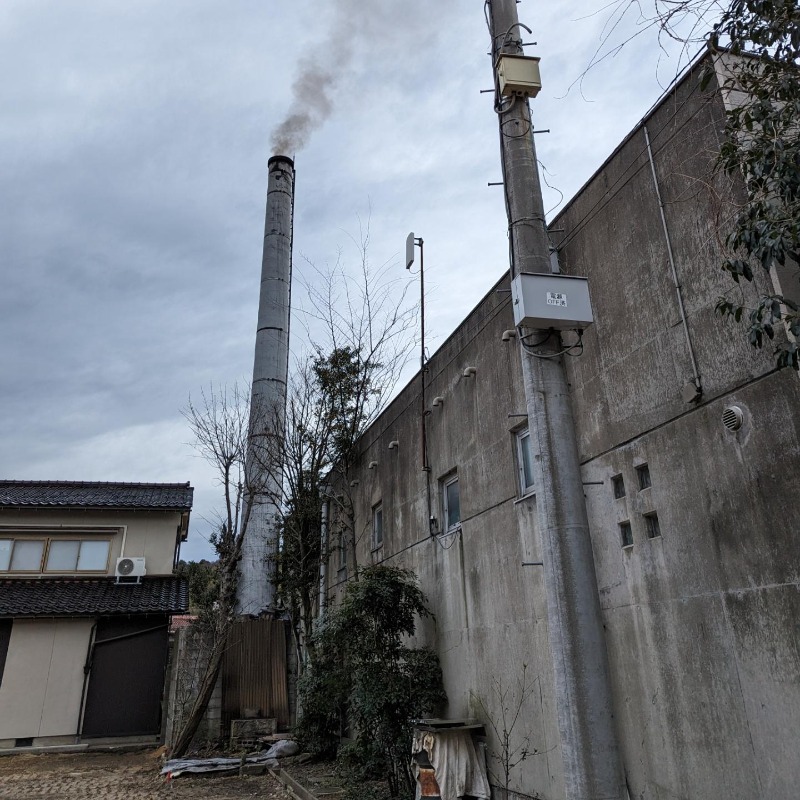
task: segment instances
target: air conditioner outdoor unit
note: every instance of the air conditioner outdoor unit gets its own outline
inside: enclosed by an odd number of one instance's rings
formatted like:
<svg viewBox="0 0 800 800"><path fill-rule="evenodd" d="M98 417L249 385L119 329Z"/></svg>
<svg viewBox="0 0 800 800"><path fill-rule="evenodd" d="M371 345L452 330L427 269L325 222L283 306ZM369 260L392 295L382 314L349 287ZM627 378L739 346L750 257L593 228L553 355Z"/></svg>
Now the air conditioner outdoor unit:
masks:
<svg viewBox="0 0 800 800"><path fill-rule="evenodd" d="M138 582L142 577L146 575L145 557L123 557L117 559L115 574L118 582L122 582L126 579L132 579Z"/></svg>

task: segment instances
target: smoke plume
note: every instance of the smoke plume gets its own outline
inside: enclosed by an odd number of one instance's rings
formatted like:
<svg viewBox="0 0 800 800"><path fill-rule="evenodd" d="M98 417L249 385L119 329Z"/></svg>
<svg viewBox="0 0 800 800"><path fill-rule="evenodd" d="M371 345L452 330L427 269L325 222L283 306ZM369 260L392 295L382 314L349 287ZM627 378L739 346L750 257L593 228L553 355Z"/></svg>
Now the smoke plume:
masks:
<svg viewBox="0 0 800 800"><path fill-rule="evenodd" d="M323 41L316 47L313 55L303 58L299 65L299 72L292 86L292 100L286 116L272 131L271 143L272 153L293 154L305 146L313 132L321 126L333 111L336 92L347 75L355 53L367 54L376 59L389 52L408 53L414 51L412 41L419 45L419 37L438 27L432 20L451 4L451 0L440 0L432 4L427 0L337 0L332 3L332 17L330 27Z"/></svg>
<svg viewBox="0 0 800 800"><path fill-rule="evenodd" d="M275 129L272 134L271 145L273 153L287 154L296 152L304 147L313 131L321 125L330 115L333 109L332 94L343 72L334 73L315 61L301 65L301 70L292 87L292 103L293 109Z"/></svg>
<svg viewBox="0 0 800 800"><path fill-rule="evenodd" d="M334 5L331 26L325 40L316 49L316 53L302 60L299 65L299 72L292 86L292 99L290 109L283 121L277 125L272 134L271 145L273 153L295 153L306 145L311 134L325 122L332 112L334 92L351 63L354 44L362 28L358 23L369 11L352 0L339 0Z"/></svg>

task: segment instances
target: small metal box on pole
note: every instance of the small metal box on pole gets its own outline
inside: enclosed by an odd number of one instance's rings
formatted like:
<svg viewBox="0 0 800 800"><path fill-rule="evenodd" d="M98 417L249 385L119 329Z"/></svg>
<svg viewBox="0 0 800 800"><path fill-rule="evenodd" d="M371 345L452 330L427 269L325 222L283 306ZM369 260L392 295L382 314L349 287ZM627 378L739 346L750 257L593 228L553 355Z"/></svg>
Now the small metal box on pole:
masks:
<svg viewBox="0 0 800 800"><path fill-rule="evenodd" d="M521 273L511 281L512 302L515 324L537 329L552 329L563 330L582 329L593 323L593 319L587 278L543 273Z"/></svg>
<svg viewBox="0 0 800 800"><path fill-rule="evenodd" d="M516 95L535 97L539 92L542 86L539 66L540 58L536 57L503 53L498 57L496 65L497 76L501 95L508 97Z"/></svg>

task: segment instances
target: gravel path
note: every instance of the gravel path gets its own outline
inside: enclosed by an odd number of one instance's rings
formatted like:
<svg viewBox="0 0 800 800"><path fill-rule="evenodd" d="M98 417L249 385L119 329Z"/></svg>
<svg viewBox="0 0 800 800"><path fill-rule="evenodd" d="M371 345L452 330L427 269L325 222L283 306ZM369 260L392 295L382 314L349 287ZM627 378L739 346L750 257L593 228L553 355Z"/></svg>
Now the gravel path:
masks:
<svg viewBox="0 0 800 800"><path fill-rule="evenodd" d="M195 800L238 800L257 797L266 800L292 800L270 775L233 777L182 776L168 783L158 773L161 762L150 753L85 753L75 754L16 755L0 757L0 799L5 800L150 800L178 800L184 798Z"/></svg>

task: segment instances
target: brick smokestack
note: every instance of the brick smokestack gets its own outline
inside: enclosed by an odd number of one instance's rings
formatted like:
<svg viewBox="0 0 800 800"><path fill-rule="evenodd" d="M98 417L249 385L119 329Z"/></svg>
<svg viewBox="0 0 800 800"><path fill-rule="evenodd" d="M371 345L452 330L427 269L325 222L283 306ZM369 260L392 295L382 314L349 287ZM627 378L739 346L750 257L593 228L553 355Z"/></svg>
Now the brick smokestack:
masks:
<svg viewBox="0 0 800 800"><path fill-rule="evenodd" d="M276 559L278 551L278 508L276 504L280 495L280 455L272 445L275 433L283 431L287 389L295 169L291 158L276 154L268 161L268 187L259 306L252 385L251 442L255 442L248 457L247 478L249 486L258 488L252 500L249 521L243 544L238 593L238 613L245 615L258 615L275 609Z"/></svg>

